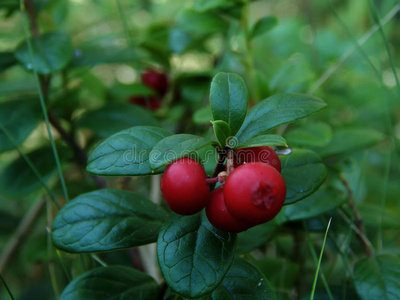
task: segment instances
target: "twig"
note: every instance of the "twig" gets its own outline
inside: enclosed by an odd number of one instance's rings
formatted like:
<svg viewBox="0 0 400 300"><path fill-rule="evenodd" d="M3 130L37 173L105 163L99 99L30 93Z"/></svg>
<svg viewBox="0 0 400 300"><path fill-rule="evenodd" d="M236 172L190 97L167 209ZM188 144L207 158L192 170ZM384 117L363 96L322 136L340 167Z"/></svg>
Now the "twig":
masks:
<svg viewBox="0 0 400 300"><path fill-rule="evenodd" d="M40 216L41 212L45 205L46 201L45 197L43 197L37 202L36 202L20 223L18 227L13 235L5 247L0 258L0 273L4 272L5 268L15 254L17 253L20 246L25 240L25 238L31 231L34 227L34 225Z"/></svg>
<svg viewBox="0 0 400 300"><path fill-rule="evenodd" d="M370 243L366 237L364 225L363 221L358 209L355 204L354 197L354 195L351 189L347 180L341 174L340 179L341 181L344 186L345 187L349 197L349 199L348 203L353 212L354 215L356 228L358 229L356 232L367 256L367 257L371 257L372 253L371 243Z"/></svg>

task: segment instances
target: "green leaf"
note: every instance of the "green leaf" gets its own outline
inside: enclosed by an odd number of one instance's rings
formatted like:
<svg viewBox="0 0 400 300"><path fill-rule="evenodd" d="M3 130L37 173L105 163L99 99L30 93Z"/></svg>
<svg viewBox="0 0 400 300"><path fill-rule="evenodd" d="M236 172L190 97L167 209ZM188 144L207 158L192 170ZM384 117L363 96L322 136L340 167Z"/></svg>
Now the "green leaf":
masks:
<svg viewBox="0 0 400 300"><path fill-rule="evenodd" d="M290 145L309 147L319 147L324 146L328 144L332 137L332 130L330 126L325 123L319 122L312 122L314 123L309 123L297 128L290 130L285 136L288 141Z"/></svg>
<svg viewBox="0 0 400 300"><path fill-rule="evenodd" d="M285 181L287 190L285 204L290 204L298 201L310 195L316 191L324 181L327 175L327 171L325 166L321 161L320 157L314 152L310 150L294 149L290 155L286 156L280 156L282 171L281 173Z"/></svg>
<svg viewBox="0 0 400 300"><path fill-rule="evenodd" d="M25 195L38 189L42 186L38 178L26 162L24 158L20 156L5 167L0 177L0 192L5 195L13 196L13 197ZM46 181L56 172L56 165L53 154L52 147L46 146L26 154L27 156L39 172L43 180ZM62 163L66 159L67 159L70 154L67 149L58 147L59 157Z"/></svg>
<svg viewBox="0 0 400 300"><path fill-rule="evenodd" d="M252 138L278 126L295 121L299 119L304 118L321 110L327 106L321 99L312 96L292 93L288 93L286 94L280 94L272 96L260 102L249 110L248 114L240 130L237 134L240 144Z"/></svg>
<svg viewBox="0 0 400 300"><path fill-rule="evenodd" d="M173 161L185 156L189 156L191 154L196 154L196 151L209 145L213 144L214 142L198 136L189 134L176 134L165 138L160 141L155 145L150 153L150 165L153 170L156 170L164 166Z"/></svg>
<svg viewBox="0 0 400 300"><path fill-rule="evenodd" d="M214 120L222 120L229 124L232 135L235 135L239 130L246 116L248 100L248 94L246 86L243 80L238 75L231 73L223 73L221 72L216 75L211 82L210 99L213 117Z"/></svg>
<svg viewBox="0 0 400 300"><path fill-rule="evenodd" d="M293 204L284 206L279 214L280 214L280 220L290 221L294 221L312 218L316 217L320 215L328 212L335 209L345 203L347 199L347 195L342 191L332 186L323 186L313 194L300 201Z"/></svg>
<svg viewBox="0 0 400 300"><path fill-rule="evenodd" d="M144 245L156 241L158 234L162 227L167 217L167 213L151 201L138 194L120 190L103 189L80 195L66 204L59 212L53 222L52 227L52 239L56 247L65 251L74 253L99 252Z"/></svg>
<svg viewBox="0 0 400 300"><path fill-rule="evenodd" d="M209 296L201 299L203 300L224 299L247 299L262 300L266 299L271 300L276 299L275 293L272 287L264 275L255 267L244 259L236 257L232 265L220 286Z"/></svg>
<svg viewBox="0 0 400 300"><path fill-rule="evenodd" d="M356 289L362 300L376 299L393 300L398 299L400 292L400 260L398 256L390 255L379 255L379 256L362 259L356 263L354 270L354 281Z"/></svg>
<svg viewBox="0 0 400 300"><path fill-rule="evenodd" d="M254 38L265 33L269 31L273 28L278 24L278 19L274 16L266 16L256 22L253 26L251 30L251 38Z"/></svg>
<svg viewBox="0 0 400 300"><path fill-rule="evenodd" d="M60 32L51 32L35 38L31 38L32 50L32 59L29 51L28 44L26 41L19 45L15 52L15 56L23 65L26 69L31 70L34 68L39 74L48 74L64 68L69 62L71 60L73 49L72 43L70 38L66 33Z"/></svg>
<svg viewBox="0 0 400 300"><path fill-rule="evenodd" d="M22 143L30 134L40 121L42 115L40 109L39 100L35 98L29 99L19 99L0 103L0 122L11 135L15 142L18 144ZM7 151L15 148L14 146L0 129L0 152Z"/></svg>
<svg viewBox="0 0 400 300"><path fill-rule="evenodd" d="M229 141L229 139L231 136L231 134L229 126L225 121L217 120L219 121L211 121L211 122L213 126L214 134L221 148L225 147Z"/></svg>
<svg viewBox="0 0 400 300"><path fill-rule="evenodd" d="M270 221L260 225L258 225L238 234L238 243L236 251L239 254L247 253L265 244L274 237L275 233L276 233L280 226L278 223L276 217Z"/></svg>
<svg viewBox="0 0 400 300"><path fill-rule="evenodd" d="M209 223L205 214L200 213L190 216L185 216L173 215L167 222L164 228L160 233L157 246L157 253L160 266L165 279L170 288L182 296L190 298L199 298L213 291L220 284L228 270L234 258L234 250L236 243L236 234L231 233L219 230L215 228Z"/></svg>
<svg viewBox="0 0 400 300"><path fill-rule="evenodd" d="M264 135L260 135L250 139L239 145L234 147L235 149L252 147L263 146L286 146L287 148L287 143L285 139L281 136L279 135L270 134L266 134Z"/></svg>
<svg viewBox="0 0 400 300"><path fill-rule="evenodd" d="M93 269L83 274L71 281L60 296L59 300L84 300L113 299L128 300L132 299L139 300L157 299L159 287L152 277L135 269L121 266L109 266Z"/></svg>
<svg viewBox="0 0 400 300"><path fill-rule="evenodd" d="M381 133L373 129L361 128L343 128L335 131L332 138L328 144L322 148L316 149L321 156L324 157L352 152L363 149L373 146L382 141L386 137Z"/></svg>
<svg viewBox="0 0 400 300"><path fill-rule="evenodd" d="M97 175L122 176L131 176L153 174L149 162L149 155L153 147L161 140L166 137L171 135L172 133L162 128L146 126L139 126L124 130L113 135L103 141L93 150L89 156L86 170L90 173Z"/></svg>
<svg viewBox="0 0 400 300"><path fill-rule="evenodd" d="M153 117L152 113L136 105L125 103L112 103L95 110L88 111L79 118L75 123L78 127L91 129L93 131L100 137L105 138L119 131L135 126L143 125L152 126L157 126L158 124L157 120Z"/></svg>

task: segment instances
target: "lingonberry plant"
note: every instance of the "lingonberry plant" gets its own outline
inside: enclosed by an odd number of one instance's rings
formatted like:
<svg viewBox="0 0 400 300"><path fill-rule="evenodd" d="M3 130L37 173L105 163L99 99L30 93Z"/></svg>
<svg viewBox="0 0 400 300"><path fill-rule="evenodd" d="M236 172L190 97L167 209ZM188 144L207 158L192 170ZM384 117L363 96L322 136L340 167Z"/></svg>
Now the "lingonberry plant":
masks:
<svg viewBox="0 0 400 300"><path fill-rule="evenodd" d="M400 10L398 0L365 1L155 0L140 1L26 0L2 0L0 6L0 284L0 298L55 300L136 299L140 300L227 299L396 299L400 292L399 271L400 267L398 230L400 226L399 183L399 83L396 66L400 54L393 51L400 40L394 21Z"/></svg>

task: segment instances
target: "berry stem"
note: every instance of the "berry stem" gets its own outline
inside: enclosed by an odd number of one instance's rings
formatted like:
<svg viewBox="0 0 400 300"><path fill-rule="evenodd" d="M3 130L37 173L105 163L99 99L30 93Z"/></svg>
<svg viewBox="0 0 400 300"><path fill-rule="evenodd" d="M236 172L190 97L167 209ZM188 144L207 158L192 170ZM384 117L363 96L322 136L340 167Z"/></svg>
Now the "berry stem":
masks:
<svg viewBox="0 0 400 300"><path fill-rule="evenodd" d="M234 153L233 149L228 149L227 158L227 167L226 169L228 177L233 171L234 169Z"/></svg>

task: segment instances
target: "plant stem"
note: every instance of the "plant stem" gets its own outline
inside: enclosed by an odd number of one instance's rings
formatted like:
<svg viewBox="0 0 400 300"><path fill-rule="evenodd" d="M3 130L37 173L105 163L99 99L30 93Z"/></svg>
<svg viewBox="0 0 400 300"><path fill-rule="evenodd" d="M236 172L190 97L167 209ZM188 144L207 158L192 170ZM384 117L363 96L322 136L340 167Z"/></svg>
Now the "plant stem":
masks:
<svg viewBox="0 0 400 300"><path fill-rule="evenodd" d="M348 204L352 210L354 215L356 228L358 229L359 234L357 234L364 249L365 253L367 257L371 257L372 253L371 245L366 238L365 230L363 222L360 214L358 209L355 204L354 197L354 195L347 180L345 179L343 175L342 176L341 174L340 179L346 190L348 194L349 198Z"/></svg>
<svg viewBox="0 0 400 300"><path fill-rule="evenodd" d="M6 289L8 294L10 298L10 299L14 300L15 299L11 291L6 282L1 274L0 275L0 280L3 284Z"/></svg>

